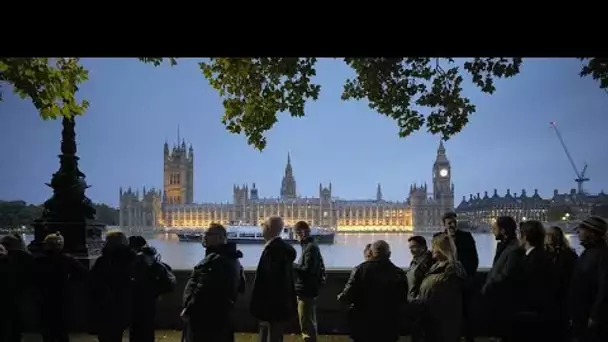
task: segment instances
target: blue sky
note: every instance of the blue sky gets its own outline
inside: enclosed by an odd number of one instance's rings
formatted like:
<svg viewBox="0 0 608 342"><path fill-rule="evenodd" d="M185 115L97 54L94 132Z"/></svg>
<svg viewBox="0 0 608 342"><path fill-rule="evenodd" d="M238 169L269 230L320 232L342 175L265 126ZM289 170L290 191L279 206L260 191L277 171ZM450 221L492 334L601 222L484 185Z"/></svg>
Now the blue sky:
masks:
<svg viewBox="0 0 608 342"><path fill-rule="evenodd" d="M199 71L195 60L181 60L177 67L164 66L155 68L132 59L86 59L83 64L90 70L90 79L82 88L80 96L92 102L89 111L77 121L80 166L91 186L87 195L94 201L117 205L119 187L162 187L162 150L164 141L175 142L179 124L181 134L195 149L195 202L230 201L233 183L256 183L262 197L278 196L288 151L291 155L299 194L303 196L317 196L319 182L333 184L334 196L351 199L373 198L380 182L386 199L405 200L411 182L431 182L431 170L440 137L421 131L405 139L398 138L396 123L372 111L365 102L340 101L343 81L352 74L351 70L339 60L320 60L316 82L322 85L320 99L306 106L306 117L295 119L282 114L279 122L268 134L268 147L261 153L247 145L245 137L227 133L220 121L223 111L220 98ZM556 121L580 169L584 162L589 163L587 190L595 192L608 188L608 154L604 151L608 143L608 97L593 80L578 78L581 62L573 59L526 59L519 77L498 82L495 95L482 94L468 82L464 91L478 107L464 131L444 144L451 162L457 204L465 194L497 190L502 194L508 189L519 194L524 187L530 193L537 187L543 196L550 196L554 188L566 191L575 186L573 170L548 122ZM3 151L0 173L0 200L20 199L36 203L43 202L52 193L44 184L58 168L60 122L41 120L30 102L20 99L9 92L0 106L0 141Z"/></svg>

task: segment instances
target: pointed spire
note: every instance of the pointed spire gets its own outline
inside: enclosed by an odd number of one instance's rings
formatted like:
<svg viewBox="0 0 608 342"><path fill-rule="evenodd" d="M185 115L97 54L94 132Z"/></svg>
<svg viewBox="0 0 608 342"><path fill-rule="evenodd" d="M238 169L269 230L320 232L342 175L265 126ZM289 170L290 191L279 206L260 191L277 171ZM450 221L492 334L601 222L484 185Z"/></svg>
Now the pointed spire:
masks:
<svg viewBox="0 0 608 342"><path fill-rule="evenodd" d="M181 144L180 143L180 128L178 123L177 128L177 145Z"/></svg>
<svg viewBox="0 0 608 342"><path fill-rule="evenodd" d="M382 201L383 199L382 191L381 186L381 185L379 182L377 186L377 191L376 200L378 201Z"/></svg>
<svg viewBox="0 0 608 342"><path fill-rule="evenodd" d="M443 140L440 140L440 142L437 152L437 154L441 155L445 154L445 149L443 144Z"/></svg>

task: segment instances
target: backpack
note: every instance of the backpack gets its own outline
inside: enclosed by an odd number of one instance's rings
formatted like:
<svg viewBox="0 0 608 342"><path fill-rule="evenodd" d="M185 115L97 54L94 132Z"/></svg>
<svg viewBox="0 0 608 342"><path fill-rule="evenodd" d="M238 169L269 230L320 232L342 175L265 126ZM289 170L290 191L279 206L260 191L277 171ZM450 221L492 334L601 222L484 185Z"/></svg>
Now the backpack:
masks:
<svg viewBox="0 0 608 342"><path fill-rule="evenodd" d="M171 267L163 262L158 261L151 264L151 270L154 277L156 288L158 295L162 295L167 294L173 292L176 284L176 280L175 276L172 271Z"/></svg>

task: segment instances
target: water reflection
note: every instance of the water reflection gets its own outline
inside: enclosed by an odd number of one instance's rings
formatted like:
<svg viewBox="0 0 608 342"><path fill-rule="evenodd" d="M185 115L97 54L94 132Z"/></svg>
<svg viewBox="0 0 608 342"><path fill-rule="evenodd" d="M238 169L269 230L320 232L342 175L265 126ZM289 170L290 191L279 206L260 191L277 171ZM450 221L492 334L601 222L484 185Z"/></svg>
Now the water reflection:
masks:
<svg viewBox="0 0 608 342"><path fill-rule="evenodd" d="M365 245L380 239L386 240L391 246L392 254L391 258L396 265L403 267L409 266L411 259L407 241L414 234L410 233L373 233L369 234L354 233L350 234L340 234L336 236L336 243L332 245L320 245L327 268L351 268L363 261L362 251ZM189 243L179 242L176 235L172 234L162 233L147 241L156 248L161 255L164 261L176 269L190 269L204 257L204 249L200 243ZM490 268L496 248L496 242L492 234L474 234L480 260L479 267L484 268ZM247 245L238 246L245 256L240 260L245 268L255 268L262 252L263 245ZM577 236L573 235L566 235L572 246L580 255L581 249ZM420 234L426 237L430 244L431 234ZM294 246L299 254L302 250L298 245ZM30 240L31 236L25 236L26 241Z"/></svg>

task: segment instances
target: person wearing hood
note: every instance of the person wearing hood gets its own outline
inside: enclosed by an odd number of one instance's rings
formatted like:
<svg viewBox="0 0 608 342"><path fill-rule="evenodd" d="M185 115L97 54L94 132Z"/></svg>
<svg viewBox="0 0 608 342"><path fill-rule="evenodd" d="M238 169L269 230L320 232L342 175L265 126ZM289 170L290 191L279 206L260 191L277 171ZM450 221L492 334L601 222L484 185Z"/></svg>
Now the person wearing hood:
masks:
<svg viewBox="0 0 608 342"><path fill-rule="evenodd" d="M101 255L95 262L90 272L90 295L89 304L90 332L97 335L99 342L121 342L124 331L130 326L132 315L133 291L134 287L133 272L133 266L135 255L128 245L128 239L122 232L114 231L106 234L106 239Z"/></svg>
<svg viewBox="0 0 608 342"><path fill-rule="evenodd" d="M239 293L243 293L245 289L244 271L239 260L244 255L236 248L236 244L227 242L227 231L222 225L213 223L204 234L203 244L206 249L204 259L196 265L186 284L183 295L183 308L181 316L185 323L183 334L183 342L234 342L234 332L232 324L232 314Z"/></svg>
<svg viewBox="0 0 608 342"><path fill-rule="evenodd" d="M160 296L171 292L174 288L176 281L175 277L170 267L161 261L160 256L154 247L149 246L144 237L140 236L131 236L129 239L129 247L135 254L133 269L133 306L129 338L130 342L155 342L155 336L154 326L157 300Z"/></svg>
<svg viewBox="0 0 608 342"><path fill-rule="evenodd" d="M26 301L31 289L33 258L26 250L22 239L16 235L7 235L0 239L0 243L6 250L5 270L0 278L3 283L3 289L8 292L3 293L2 309L2 313L3 324L7 327L0 330L0 341L13 342L20 342L22 338L22 317L23 303Z"/></svg>
<svg viewBox="0 0 608 342"><path fill-rule="evenodd" d="M88 275L88 269L81 263L73 257L63 252L64 240L60 234L50 234L45 237L43 244L43 252L34 258L33 269L33 281L42 337L44 342L69 342L69 331L68 327L72 280L85 280Z"/></svg>
<svg viewBox="0 0 608 342"><path fill-rule="evenodd" d="M463 318L463 295L468 277L466 271L456 256L456 247L452 238L447 234L438 234L431 241L431 249L433 258L435 262L421 282L418 297L412 302L419 307L423 314L422 320L424 335L424 341L435 342L448 342L460 340Z"/></svg>

